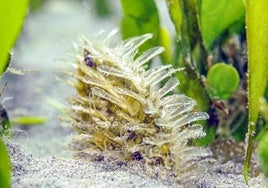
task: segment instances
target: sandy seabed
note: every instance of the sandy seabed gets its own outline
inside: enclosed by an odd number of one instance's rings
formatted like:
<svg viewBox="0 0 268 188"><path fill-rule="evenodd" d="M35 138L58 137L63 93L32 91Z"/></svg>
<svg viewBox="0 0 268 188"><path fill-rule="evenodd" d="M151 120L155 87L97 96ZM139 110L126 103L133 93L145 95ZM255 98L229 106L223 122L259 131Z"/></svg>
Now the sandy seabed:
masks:
<svg viewBox="0 0 268 188"><path fill-rule="evenodd" d="M149 175L146 166L141 162L136 161L128 163L109 157L100 161L92 162L82 159L75 159L70 157L40 156L29 154L19 148L20 146L10 141L6 141L11 158L13 168L12 187L16 188L31 187L79 187L118 187L122 188L137 187L186 187L209 188L235 188L254 187L258 188L267 186L262 175L250 179L248 187L244 182L242 174L235 171L241 171L242 164L240 165L236 164L231 161L224 164L215 166L208 170L200 177L184 184L178 184L174 178L170 177L164 179L157 176L162 170L154 171L154 174Z"/></svg>
<svg viewBox="0 0 268 188"><path fill-rule="evenodd" d="M75 159L68 148L72 135L76 134L70 127L63 124L58 120L59 113L55 107L51 103L51 99L55 100L67 106L66 98L74 94L74 90L55 79L58 77L62 78L66 77L61 72L65 67L64 63L57 63L63 59L68 59L67 53L72 51L73 47L72 45L79 35L93 35L102 29L113 29L119 26L120 9L119 1L114 1L114 9L116 13L108 19L101 19L96 17L88 4L86 8L79 1L47 0L39 12L31 14L27 17L21 36L17 43L13 53L11 66L16 69L31 70L38 70L24 75L5 75L4 80L8 81L8 87L5 92L5 97L13 97L13 99L6 102L5 106L9 111L10 118L20 115L41 115L46 116L48 120L46 124L29 127L13 127L13 132L14 138L6 142L10 155L13 167L12 184L12 188L45 187L57 187L61 188L72 187L118 187L122 188L135 187L187 187L210 188L235 188L254 187L258 188L267 186L262 175L250 179L248 187L245 183L241 172L242 168L242 164L238 164L232 160L208 169L204 175L186 185L179 185L171 178L165 179L147 175L148 173L146 166L141 162L132 162L128 163L117 161L109 157L101 161L91 162L81 159Z"/></svg>

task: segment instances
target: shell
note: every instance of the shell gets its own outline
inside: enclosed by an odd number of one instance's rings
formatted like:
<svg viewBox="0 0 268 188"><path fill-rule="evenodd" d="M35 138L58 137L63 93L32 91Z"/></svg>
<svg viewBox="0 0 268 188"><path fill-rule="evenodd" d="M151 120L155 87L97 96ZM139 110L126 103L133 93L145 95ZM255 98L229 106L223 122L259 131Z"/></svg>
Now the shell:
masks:
<svg viewBox="0 0 268 188"><path fill-rule="evenodd" d="M140 54L137 49L144 43L152 37L151 33L121 41L117 45L112 45L113 34L109 34L103 41L98 43L94 41L84 38L82 45L79 46L82 52L77 57L77 62L73 66L77 72L67 72L70 76L75 78L75 83L73 84L76 88L77 94L69 99L71 107L69 114L72 124L79 134L76 138L77 149L79 152L98 151L117 151L127 160L144 160L149 164L159 164L172 171L180 179L187 177L195 176L193 172L200 170L204 173L204 159L210 157L212 153L208 148L193 146L189 145L190 140L205 136L201 125L192 122L208 119L208 115L203 112L194 112L193 110L196 104L194 100L184 95L177 92L177 87L180 83L173 75L178 71L184 70L183 68L175 69L170 65L165 65L149 69L146 69L147 63L164 51L164 47L154 47Z"/></svg>

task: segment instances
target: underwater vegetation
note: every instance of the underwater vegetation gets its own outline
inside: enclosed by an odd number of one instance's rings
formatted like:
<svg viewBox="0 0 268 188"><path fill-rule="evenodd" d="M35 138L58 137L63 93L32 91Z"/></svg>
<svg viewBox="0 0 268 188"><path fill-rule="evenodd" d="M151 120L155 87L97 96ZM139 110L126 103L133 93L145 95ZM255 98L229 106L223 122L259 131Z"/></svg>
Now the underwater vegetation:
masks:
<svg viewBox="0 0 268 188"><path fill-rule="evenodd" d="M160 165L173 172L177 176L179 181L196 176L206 169L209 161L213 155L209 148L221 140L227 140L226 143L242 142L246 143L244 171L245 180L248 181L249 167L252 151L256 142L257 148L257 153L260 159L262 170L267 177L267 134L268 110L267 73L268 69L267 42L268 25L266 12L268 4L265 0L254 1L232 0L220 0L217 4L212 0L166 0L165 4L175 31L174 35L162 25L163 19L154 0L121 0L121 21L120 30L123 40L118 40L113 32L108 32L99 39L94 40L85 38L79 44L80 49L73 64L74 71L65 72L73 78L70 84L76 88L77 94L67 99L71 105L68 120L79 133L74 139L73 147L81 153L90 153L94 151L106 151L119 153L122 158L128 160L144 160L150 165ZM0 75L6 71L9 64L12 49L19 34L28 6L31 14L37 11L46 1L37 0L24 1L18 4L13 1L0 1L0 16L8 18L0 21ZM0 154L3 158L0 162L0 182L5 182L7 188L10 183L10 170L8 154L2 141L6 139L5 134L11 126L7 115L8 111L1 102ZM94 0L94 10L103 20L114 12L110 5L111 1ZM159 65L154 67L152 63L157 59ZM223 150L228 146L222 144Z"/></svg>
<svg viewBox="0 0 268 188"><path fill-rule="evenodd" d="M0 48L1 46L0 55L0 80L3 74L7 68L9 64L10 58L10 53L20 32L20 28L22 27L24 18L26 14L26 12L28 5L28 0L18 1L20 2L8 1L0 1L0 18L1 16L0 23ZM6 110L3 103L2 94L4 91L4 87L1 86L0 97L0 154L1 158L0 163L0 186L4 188L10 187L11 181L11 166L9 156L5 146L5 142L3 141L8 133L9 135L9 130L11 126L8 115L7 108ZM16 14L13 13L16 12Z"/></svg>

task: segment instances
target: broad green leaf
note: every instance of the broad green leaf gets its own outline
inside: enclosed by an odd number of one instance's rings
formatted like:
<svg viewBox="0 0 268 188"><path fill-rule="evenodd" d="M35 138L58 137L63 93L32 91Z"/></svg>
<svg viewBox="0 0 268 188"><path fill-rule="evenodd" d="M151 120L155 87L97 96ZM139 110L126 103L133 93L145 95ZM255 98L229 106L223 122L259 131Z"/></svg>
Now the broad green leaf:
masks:
<svg viewBox="0 0 268 188"><path fill-rule="evenodd" d="M0 138L0 157L1 155L0 164L0 184L1 188L9 188L10 186L11 173L11 169L10 160L5 146L3 142L1 136Z"/></svg>
<svg viewBox="0 0 268 188"><path fill-rule="evenodd" d="M248 131L246 140L247 146L246 155L246 159L244 165L244 177L247 182L248 180L248 175L249 167L252 151L253 141L253 137L255 132L256 124L258 118L260 107L260 99L264 94L267 82L268 64L268 16L267 12L268 8L268 0L246 0L246 18L247 36L248 58L248 106L249 114Z"/></svg>
<svg viewBox="0 0 268 188"><path fill-rule="evenodd" d="M208 91L209 92L211 97L213 98L226 99L230 97L237 89L240 81L238 72L237 71L232 65L228 65L223 63L218 63L214 65L209 69L207 77Z"/></svg>
<svg viewBox="0 0 268 188"><path fill-rule="evenodd" d="M158 43L158 38L160 30L160 23L157 8L155 3L154 0L121 0L121 3L123 11L123 17L121 21L121 30L123 37L123 38L127 38L147 33L151 33L153 34L153 38L150 42L146 43L147 47L143 47L146 49L153 47L154 45Z"/></svg>
<svg viewBox="0 0 268 188"><path fill-rule="evenodd" d="M20 32L21 26L22 28L23 21L27 11L28 5L28 0L0 0L0 49L1 47L0 54L0 75L4 72L9 63L8 60L9 54Z"/></svg>
<svg viewBox="0 0 268 188"><path fill-rule="evenodd" d="M123 16L121 22L121 29L122 35L124 39L131 37L140 35L148 33L153 33L153 38L141 46L140 51L145 51L145 50L159 45L165 47L165 51L160 55L161 58L164 63L170 63L171 59L170 52L170 45L171 45L168 32L166 32L160 26L160 22L157 8L154 0L121 0L121 3L123 11Z"/></svg>
<svg viewBox="0 0 268 188"><path fill-rule="evenodd" d="M268 177L268 159L267 161L268 157L268 133L266 133L262 138L259 143L258 146L257 150L259 157L261 165L261 168L266 177Z"/></svg>
<svg viewBox="0 0 268 188"><path fill-rule="evenodd" d="M207 50L211 49L215 41L219 36L221 34L228 28L236 22L240 22L239 21L244 19L244 15L245 11L243 0L217 0L219 1L211 0L201 0L200 14L200 18L201 30L205 46L206 46Z"/></svg>

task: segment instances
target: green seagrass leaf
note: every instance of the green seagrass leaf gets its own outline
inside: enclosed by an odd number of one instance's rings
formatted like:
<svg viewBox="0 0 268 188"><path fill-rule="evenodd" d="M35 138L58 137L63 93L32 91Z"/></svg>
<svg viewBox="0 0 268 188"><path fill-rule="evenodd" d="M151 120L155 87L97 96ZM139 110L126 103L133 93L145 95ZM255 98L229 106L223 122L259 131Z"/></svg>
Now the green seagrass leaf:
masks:
<svg viewBox="0 0 268 188"><path fill-rule="evenodd" d="M9 63L8 57L11 50L20 32L21 26L22 28L23 21L27 11L28 5L28 0L1 0L0 3L0 49L1 47L0 54L0 75L4 72L7 67Z"/></svg>
<svg viewBox="0 0 268 188"><path fill-rule="evenodd" d="M200 15L201 33L202 33L204 43L207 50L211 50L212 46L215 41L219 36L221 34L227 29L234 24L234 23L239 22L244 19L245 10L245 6L244 5L243 0L231 0L233 1L225 0L218 0L216 3L215 0L202 0L201 2Z"/></svg>
<svg viewBox="0 0 268 188"><path fill-rule="evenodd" d="M152 42L149 46L147 42L147 45L145 49L151 48L155 43L156 45L157 38L159 34L160 28L159 23L160 25L159 18L157 8L155 3L154 0L121 0L121 3L123 11L123 17L121 21L121 30L123 37L124 38L128 38L134 36L141 35L147 33L152 33L154 37Z"/></svg>
<svg viewBox="0 0 268 188"><path fill-rule="evenodd" d="M247 145L246 154L246 158L244 166L244 176L246 181L248 181L248 174L253 144L253 137L255 132L257 119L258 119L260 107L260 99L264 94L266 87L268 75L267 73L268 71L268 34L268 14L266 13L268 9L268 0L246 0L246 19L247 35L248 57L248 109L249 113L248 132L246 140Z"/></svg>
<svg viewBox="0 0 268 188"><path fill-rule="evenodd" d="M123 11L123 16L121 22L121 30L123 38L126 39L131 37L140 35L148 33L153 33L153 38L141 46L140 51L142 52L148 49L159 45L165 47L165 50L160 56L164 64L165 63L171 63L171 48L170 50L171 43L169 33L164 30L164 29L160 27L160 22L157 8L154 0L121 0L121 4Z"/></svg>
<svg viewBox="0 0 268 188"><path fill-rule="evenodd" d="M10 186L10 181L11 171L10 160L5 146L1 137L0 138L0 154L1 158L0 163L0 184L1 188L9 188Z"/></svg>

